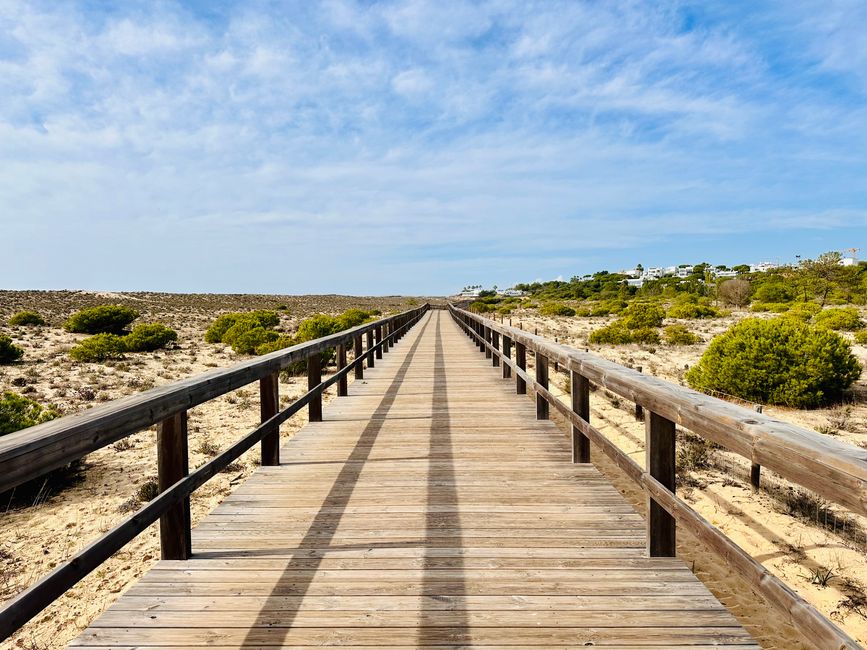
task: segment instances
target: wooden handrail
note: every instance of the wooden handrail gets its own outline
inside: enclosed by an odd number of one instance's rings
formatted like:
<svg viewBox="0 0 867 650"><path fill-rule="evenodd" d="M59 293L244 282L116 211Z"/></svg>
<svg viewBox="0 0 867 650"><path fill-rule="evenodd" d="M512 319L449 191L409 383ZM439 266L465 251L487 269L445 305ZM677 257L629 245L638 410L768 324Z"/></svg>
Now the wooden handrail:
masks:
<svg viewBox="0 0 867 650"><path fill-rule="evenodd" d="M727 422L738 412L703 400L693 403L694 396L720 401L628 369L455 307L449 306L453 317L469 337L514 374L518 393L523 394L529 386L536 392L537 415L548 415L539 411L539 402L544 401L558 410L572 426L573 462L589 462L589 448L585 443L592 442L630 478L644 489L648 496L648 550L650 554L674 555L674 522L680 523L722 559L775 607L782 611L805 637L820 648L859 649L860 645L675 494L672 476L665 476L674 463L673 425L678 422L703 435L702 423L724 414ZM596 383L634 401L648 407L646 425L648 441L662 434L661 448L647 449L649 455L656 453L644 469L589 422L589 405L586 401L590 378ZM522 353L513 361L506 349L497 350L484 333L496 331L523 351L524 347L535 353L547 370L548 359L555 359L571 373L573 398L569 406L547 389L547 371L537 372L538 380L526 372L526 358ZM800 446L820 451L823 471L847 468L853 483L861 477L860 490L863 495L865 466L858 449L845 444L825 445L819 434L790 425L797 431ZM790 480L812 488L813 481L798 481L799 470L781 471L772 451L785 442L786 424L736 406L753 422L734 419L747 428L753 439L764 440L765 451L774 462L767 465ZM829 497L845 506L851 502L855 510L863 513L864 500ZM659 398L663 394L676 401L666 406ZM842 458L834 459L838 447L842 448ZM767 429L765 438L761 437L763 427ZM808 457L803 464L815 461ZM659 473L659 460L664 467ZM716 433L717 427L707 427Z"/></svg>
<svg viewBox="0 0 867 650"><path fill-rule="evenodd" d="M340 345L349 345L356 339L378 327L392 325L427 309L426 305L421 307L324 337L283 349L225 368L218 369L94 407L78 414L67 416L0 437L0 492L4 492L20 484L77 460L90 453L143 429L161 422L173 415L278 372L296 362L305 360L312 355Z"/></svg>
<svg viewBox="0 0 867 650"><path fill-rule="evenodd" d="M680 425L756 463L771 469L779 475L859 514L867 515L867 450L823 436L815 432L633 370L591 354L583 352L460 309L452 308L452 312L492 329L552 361L556 361L566 370L574 371L596 384Z"/></svg>
<svg viewBox="0 0 867 650"><path fill-rule="evenodd" d="M349 373L367 361L367 355L358 354L351 363L344 363L332 376L309 387L307 392L284 409L277 411L276 394L272 395L263 408L263 422L233 445L194 471L169 484L162 485L160 494L118 525L74 555L69 560L5 603L0 610L0 641L7 638L148 527L159 519L163 559L182 559L189 556L189 513L184 504L195 490L259 442L278 432L280 424L305 407L321 402L321 394L329 387L344 380ZM385 324L389 334L367 352L373 353L398 340L429 309L425 306L336 334L273 353L255 361L263 361L261 365L246 362L220 372L231 375L239 366L247 372L264 372L260 375L252 374L249 383L258 379L268 384L273 381L274 374L263 369L281 368L295 361L317 357L320 352L332 346L345 345L371 328ZM173 421L171 434L175 439L181 430L186 433L185 426L178 426L174 421L185 423L186 407L156 421L162 423ZM26 438L28 451L11 457L25 460L38 452L39 447L32 444L42 436ZM98 409L117 418L124 410L116 405L129 400L119 400ZM80 432L83 425L76 416L70 416L53 422L77 420L68 427ZM195 378L169 385L177 390L180 385L198 386ZM64 426L49 430L49 438L53 442L57 433L65 431ZM163 409L165 396L161 391L155 398ZM143 408L141 400L126 407L137 410ZM225 392L238 387L233 373L232 380ZM130 421L138 423L143 417L139 414ZM177 520L166 519L173 512L177 513ZM130 435L142 427L137 427L124 435ZM30 461L40 467L38 457ZM274 452L263 448L263 455ZM206 375L209 379L217 374L212 372ZM32 429L46 429L44 424ZM141 395L153 395L154 390ZM277 354L284 352L286 359Z"/></svg>

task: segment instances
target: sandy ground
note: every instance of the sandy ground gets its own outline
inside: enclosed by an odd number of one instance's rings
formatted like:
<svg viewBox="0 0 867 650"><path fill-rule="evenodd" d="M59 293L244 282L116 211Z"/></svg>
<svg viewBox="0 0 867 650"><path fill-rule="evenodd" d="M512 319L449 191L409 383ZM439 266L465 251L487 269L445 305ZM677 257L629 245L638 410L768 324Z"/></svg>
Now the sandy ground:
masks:
<svg viewBox="0 0 867 650"><path fill-rule="evenodd" d="M49 322L49 326L33 328L0 327L0 333L8 334L26 351L22 363L0 367L0 391L13 390L70 415L96 404L237 362L242 359L225 346L204 343L204 331L219 312L282 307L280 329L292 332L302 318L318 312L337 314L351 307L379 309L386 313L411 308L405 298L355 298L336 296L195 296L69 292L0 292L0 322L5 323L12 314L25 308L39 311ZM0 524L0 600L4 600L25 588L126 517L140 505L135 494L141 485L156 478L155 429L149 429L87 456L82 481L25 508L7 509L7 500L0 505L5 511ZM37 649L64 647L159 558L158 528L156 523L30 622L1 647ZM131 305L143 313L138 322L162 322L179 331L179 342L173 348L152 353L127 354L125 359L105 365L72 362L65 352L86 335L69 334L58 326L77 308L107 303ZM190 465L195 469L259 424L258 384L254 384L196 407L189 412ZM192 495L191 513L194 526L255 469L259 462L258 445ZM305 391L306 378L281 378L280 393L283 406ZM306 409L281 427L281 437L289 437L306 423Z"/></svg>
<svg viewBox="0 0 867 650"><path fill-rule="evenodd" d="M78 292L0 292L0 323L20 309L36 309L51 321L48 328L0 328L26 350L24 363L0 367L0 390L15 390L67 413L239 361L239 357L223 346L203 343L203 332L218 312L286 306L280 328L291 332L300 319L318 311L337 313L351 307L378 308L386 312L410 307L404 299L377 298L248 296L174 296L162 294L98 294ZM832 507L822 507L818 523L814 517L791 513L776 490L753 492L748 485L748 465L729 453L712 450L708 468L688 471L679 477L679 492L704 516L860 641L867 644L867 543L864 536L867 522ZM156 477L155 431L148 430L87 456L83 482L28 507L8 510L0 523L0 600L12 596L127 516L139 486ZM154 525L55 603L2 647L27 648L63 647L154 563L159 555L158 530ZM108 365L71 362L65 352L84 336L65 333L58 325L77 308L108 302L131 305L143 312L140 322L163 322L179 331L179 344L170 350L134 355ZM762 603L722 562L687 535L679 535L679 554L767 648L799 648L798 636L777 612ZM258 418L258 388L252 385L193 409L189 418L191 466L199 466L257 424ZM698 346L593 346L594 353L679 383L686 365L695 363L713 335L722 331L745 314L736 314L724 319L683 322L704 338ZM808 411L765 409L775 416L827 432L852 443L867 447L867 374L848 413L839 408ZM591 416L596 425L639 463L643 463L643 425L635 420L631 404L601 389L591 395ZM588 333L611 318L540 318L530 311L514 314L512 323L584 349ZM191 502L194 525L257 467L258 448L195 493ZM593 459L639 509L644 508L644 495L597 452ZM306 379L281 379L280 392L283 405L301 393ZM826 586L812 584L815 569L829 568L833 575ZM301 414L282 427L282 435L289 437L305 423ZM552 384L562 388L566 377L552 373ZM867 349L855 347L856 353L867 364ZM773 476L762 480L776 486Z"/></svg>
<svg viewBox="0 0 867 650"><path fill-rule="evenodd" d="M867 645L867 518L850 515L847 511L805 492L794 508L790 484L763 469L761 491L753 492L749 482L749 462L722 449L711 449L706 468L681 471L678 476L678 492L698 512L861 643ZM586 339L592 330L612 322L613 318L541 317L527 310L512 314L512 324L631 367L641 366L645 372L682 385L684 372L699 360L711 338L750 313L742 312L721 319L677 321L701 336L702 342L693 346L589 345ZM681 531L678 541L678 554L685 558L708 586L730 608L766 648L799 648L798 636L776 611L751 594L748 586L724 566L716 556ZM809 411L765 406L763 412L867 449L867 371L853 387L850 403ZM591 392L591 421L639 464L644 465L644 425L635 419L634 404L602 389ZM593 459L637 507L644 509L645 495L597 450ZM567 401L565 373L552 373L551 383ZM853 351L867 369L867 347L853 345ZM823 586L815 573L831 570L831 578Z"/></svg>

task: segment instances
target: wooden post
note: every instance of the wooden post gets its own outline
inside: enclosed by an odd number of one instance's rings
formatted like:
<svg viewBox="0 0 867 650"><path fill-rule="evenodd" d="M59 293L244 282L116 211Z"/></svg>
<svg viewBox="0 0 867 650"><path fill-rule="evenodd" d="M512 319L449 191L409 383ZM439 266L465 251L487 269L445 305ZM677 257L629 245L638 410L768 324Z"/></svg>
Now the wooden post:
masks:
<svg viewBox="0 0 867 650"><path fill-rule="evenodd" d="M646 467L649 474L673 493L675 492L675 423L651 411L645 419L646 425ZM652 499L648 495L647 530L647 550L650 557L674 557L676 553L676 531L674 518Z"/></svg>
<svg viewBox="0 0 867 650"><path fill-rule="evenodd" d="M500 343L500 337L498 332L492 331L491 335L492 337L492 345L494 349L499 351ZM492 354L492 363L493 367L498 367L500 364L500 359L496 354Z"/></svg>
<svg viewBox="0 0 867 650"><path fill-rule="evenodd" d="M355 337L353 341L354 349L354 357L356 361L362 358L362 339L360 335ZM363 371L363 361L358 363L354 367L354 373L355 379L363 379L364 376Z"/></svg>
<svg viewBox="0 0 867 650"><path fill-rule="evenodd" d="M549 385L548 382L548 358L536 351L535 358L536 381L543 388L547 389ZM545 397L537 391L536 396L536 406L537 420L546 420L549 416L549 405Z"/></svg>
<svg viewBox="0 0 867 650"><path fill-rule="evenodd" d="M484 340L486 344L484 347L485 353L485 359L492 358L492 352L490 346L492 342L492 330L488 327L484 327Z"/></svg>
<svg viewBox="0 0 867 650"><path fill-rule="evenodd" d="M526 369L526 349L525 345L517 341L515 345L516 349L516 364L519 369L525 371ZM516 374L516 390L517 394L526 394L526 382L523 377Z"/></svg>
<svg viewBox="0 0 867 650"><path fill-rule="evenodd" d="M338 371L346 367L347 363L346 347L344 343L337 346L337 361ZM337 381L337 395L340 397L348 395L348 379L346 375L344 375Z"/></svg>
<svg viewBox="0 0 867 650"><path fill-rule="evenodd" d="M644 421L644 411L642 405L636 403L635 406L635 412L634 410L636 420L640 421ZM642 373L644 369L640 366L636 368L637 372Z"/></svg>
<svg viewBox="0 0 867 650"><path fill-rule="evenodd" d="M382 326L376 326L374 330L374 336L375 344L377 345L381 342L382 338ZM377 359L382 359L383 354L382 352L382 348L378 347L375 354Z"/></svg>
<svg viewBox="0 0 867 650"><path fill-rule="evenodd" d="M264 422L276 415L279 409L279 377L278 372L260 379L260 421ZM276 466L280 464L279 453L279 427L275 427L273 431L269 432L261 441L261 466Z"/></svg>
<svg viewBox="0 0 867 650"><path fill-rule="evenodd" d="M366 334L367 351L367 362L368 368L373 368L375 365L375 356L373 350L374 343L373 342L373 331L369 330Z"/></svg>
<svg viewBox="0 0 867 650"><path fill-rule="evenodd" d="M589 423L590 417L590 408L589 404L590 388L589 380L572 369L570 376L572 410L583 420ZM590 463L590 440L578 428L572 425L572 463Z"/></svg>
<svg viewBox="0 0 867 650"><path fill-rule="evenodd" d="M308 375L308 390L312 389L320 384L322 380L321 373L321 355L318 353L314 353L307 359ZM312 397L308 405L310 422L318 422L322 421L322 392ZM357 337L356 341L360 342L360 337ZM357 368L363 364L358 364Z"/></svg>
<svg viewBox="0 0 867 650"><path fill-rule="evenodd" d="M159 492L163 492L187 475L189 466L187 428L187 412L183 411L162 421L157 425L158 479ZM160 517L160 530L161 560L187 560L191 554L191 544L189 502L189 498L174 506Z"/></svg>
<svg viewBox="0 0 867 650"><path fill-rule="evenodd" d="M383 326L383 337L384 342L382 350L383 350L383 353L387 353L390 347L391 341L388 337L390 336L391 330L390 323L386 322Z"/></svg>
<svg viewBox="0 0 867 650"><path fill-rule="evenodd" d="M761 465L757 463L751 463L750 482L753 490L758 490L760 486ZM758 413L762 413L763 409L762 405L756 405L754 410Z"/></svg>
<svg viewBox="0 0 867 650"><path fill-rule="evenodd" d="M510 337L503 335L503 342L502 351L505 359L511 359L511 353L512 341ZM505 380L511 378L511 368L508 363L504 361L502 365L502 375Z"/></svg>

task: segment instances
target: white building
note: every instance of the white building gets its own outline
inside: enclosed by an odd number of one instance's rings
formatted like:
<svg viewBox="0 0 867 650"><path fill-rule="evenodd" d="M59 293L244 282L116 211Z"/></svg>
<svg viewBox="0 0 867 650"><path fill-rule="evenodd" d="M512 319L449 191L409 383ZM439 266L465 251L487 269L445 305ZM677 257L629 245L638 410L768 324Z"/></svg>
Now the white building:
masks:
<svg viewBox="0 0 867 650"><path fill-rule="evenodd" d="M780 265L768 262L762 262L764 263L754 264L750 265L750 273L763 272L767 272L775 269L780 268Z"/></svg>
<svg viewBox="0 0 867 650"><path fill-rule="evenodd" d="M631 287L641 288L644 284L645 280L641 278L628 278L626 281L628 286Z"/></svg>
<svg viewBox="0 0 867 650"><path fill-rule="evenodd" d="M474 289L470 290L462 291L458 296L462 298L475 298L479 297L480 293L480 289Z"/></svg>
<svg viewBox="0 0 867 650"><path fill-rule="evenodd" d="M685 266L677 267L674 275L679 278L686 278L693 273L694 267L689 265Z"/></svg>
<svg viewBox="0 0 867 650"><path fill-rule="evenodd" d="M637 278L641 276L643 273L636 268L632 269L625 269L618 272L618 274L623 275L628 277Z"/></svg>
<svg viewBox="0 0 867 650"><path fill-rule="evenodd" d="M656 266L651 268L645 269L641 277L643 279L647 280L658 279L662 278L665 274L665 270Z"/></svg>
<svg viewBox="0 0 867 650"><path fill-rule="evenodd" d="M854 257L845 257L840 259L839 264L842 266L854 266L858 263Z"/></svg>
<svg viewBox="0 0 867 650"><path fill-rule="evenodd" d="M501 295L508 297L521 297L525 295L525 292L517 289L510 288L505 290L501 292Z"/></svg>
<svg viewBox="0 0 867 650"><path fill-rule="evenodd" d="M729 270L716 270L712 272L716 278L734 278L739 275L737 271Z"/></svg>

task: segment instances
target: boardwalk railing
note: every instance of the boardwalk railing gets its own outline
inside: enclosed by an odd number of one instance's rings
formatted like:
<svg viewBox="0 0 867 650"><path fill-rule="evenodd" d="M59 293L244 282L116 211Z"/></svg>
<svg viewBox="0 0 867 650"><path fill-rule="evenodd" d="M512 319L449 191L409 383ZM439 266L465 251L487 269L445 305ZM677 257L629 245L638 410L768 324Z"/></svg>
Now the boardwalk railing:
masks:
<svg viewBox="0 0 867 650"><path fill-rule="evenodd" d="M0 491L5 491L79 459L84 455L153 425L157 425L157 442L159 495L128 518L0 608L0 640L4 640L158 519L160 523L161 558L181 561L191 555L189 495L260 441L262 465L279 465L279 426L307 405L311 422L322 420L322 392L336 383L338 397L347 395L347 374L353 370L356 378L363 378L364 364L370 367L420 319L428 305L265 355L246 362L179 381L18 432L0 438ZM216 457L193 472L188 472L187 410L258 380L260 384L261 424ZM307 361L308 391L288 407L279 410L278 372L300 361ZM333 348L337 348L337 371L326 380L322 381L321 352ZM347 364L347 348L354 348L354 360Z"/></svg>
<svg viewBox="0 0 867 650"><path fill-rule="evenodd" d="M857 643L675 494L675 428L677 424L790 480L859 514L867 514L867 451L683 387L672 384L600 358L483 317L451 305L450 312L462 329L469 335L494 366L502 366L502 377L515 379L517 394L525 394L530 387L536 396L537 419L547 419L551 405L572 424L572 462L589 462L591 441L648 494L647 525L647 549L650 556L675 556L675 527L678 522L710 548L769 602L786 613L794 626L809 640L821 648L861 648ZM590 423L589 395L591 382L631 401L644 410L646 433L646 470L640 466ZM566 404L549 391L549 363L570 374L571 404ZM531 377L526 371L528 350L534 355L535 377Z"/></svg>

